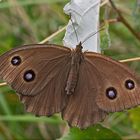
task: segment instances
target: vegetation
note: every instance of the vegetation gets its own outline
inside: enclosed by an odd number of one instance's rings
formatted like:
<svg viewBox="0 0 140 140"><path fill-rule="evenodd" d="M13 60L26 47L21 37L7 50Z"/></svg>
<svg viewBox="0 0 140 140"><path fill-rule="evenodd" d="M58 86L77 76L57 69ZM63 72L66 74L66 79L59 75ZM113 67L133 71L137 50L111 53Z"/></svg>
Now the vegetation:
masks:
<svg viewBox="0 0 140 140"><path fill-rule="evenodd" d="M61 140L95 140L110 139L114 140L127 139L140 139L140 109L139 107L132 109L128 111L120 112L110 114L104 121L94 126L82 131L76 128L70 129L66 123L61 118L59 114L55 115L51 118L43 117L38 118L30 114L25 112L24 107L19 101L18 97L15 93L10 87L6 86L0 86L0 139L5 140L22 139L29 140L33 139L48 140L54 140L58 138ZM66 25L68 21L68 17L63 13L63 9L64 5L69 1L66 0L0 0L0 52L1 54L9 50L14 47L23 45L24 44L28 44L37 43ZM136 57L140 56L140 4L139 0L115 0L115 4L118 10L117 10L108 3L101 7L100 18L100 23L106 27L106 31L101 31L101 46L104 54L118 60ZM57 44L62 44L62 40L64 35L64 31L59 34L49 41ZM140 64L137 60L130 63L126 63L133 69L140 73ZM126 26L129 24L131 26Z"/></svg>

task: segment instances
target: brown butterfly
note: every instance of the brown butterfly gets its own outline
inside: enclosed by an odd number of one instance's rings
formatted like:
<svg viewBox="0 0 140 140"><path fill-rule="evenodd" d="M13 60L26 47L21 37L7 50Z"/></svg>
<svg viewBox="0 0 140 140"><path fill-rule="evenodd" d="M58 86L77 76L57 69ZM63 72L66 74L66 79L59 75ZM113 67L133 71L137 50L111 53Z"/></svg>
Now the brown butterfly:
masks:
<svg viewBox="0 0 140 140"><path fill-rule="evenodd" d="M20 100L25 104L27 112L31 112L36 115L41 116L50 116L57 112L61 112L64 119L72 126L76 126L80 128L85 128L98 122L103 120L109 112L113 112L120 111L134 107L140 104L140 82L137 76L126 66L112 59L100 54L91 52L82 52L82 47L81 43L75 47L77 48L73 50L69 48L56 45L46 44L48 45L29 45L14 49L7 52L0 57L0 78L7 82L18 94L20 96Z"/></svg>

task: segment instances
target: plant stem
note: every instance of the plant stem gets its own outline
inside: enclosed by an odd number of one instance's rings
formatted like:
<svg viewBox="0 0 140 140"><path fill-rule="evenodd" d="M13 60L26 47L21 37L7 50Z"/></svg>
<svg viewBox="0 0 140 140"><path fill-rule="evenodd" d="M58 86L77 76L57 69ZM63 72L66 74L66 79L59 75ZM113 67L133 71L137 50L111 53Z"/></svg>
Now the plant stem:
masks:
<svg viewBox="0 0 140 140"><path fill-rule="evenodd" d="M117 12L118 16L118 20L124 24L135 37L140 41L140 34L135 31L132 27L123 16L120 11L119 11L115 5L112 0L109 0L110 3L114 10Z"/></svg>

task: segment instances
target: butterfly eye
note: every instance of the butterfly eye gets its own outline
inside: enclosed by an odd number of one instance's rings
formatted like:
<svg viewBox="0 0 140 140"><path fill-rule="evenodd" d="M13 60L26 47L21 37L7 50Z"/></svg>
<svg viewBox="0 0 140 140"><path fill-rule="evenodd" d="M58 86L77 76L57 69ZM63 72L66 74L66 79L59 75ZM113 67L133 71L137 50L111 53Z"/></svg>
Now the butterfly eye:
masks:
<svg viewBox="0 0 140 140"><path fill-rule="evenodd" d="M129 79L130 80L126 80L125 83L125 87L130 90L134 89L135 85L133 81Z"/></svg>
<svg viewBox="0 0 140 140"><path fill-rule="evenodd" d="M15 66L17 66L21 64L21 58L18 56L14 56L11 60L11 64Z"/></svg>
<svg viewBox="0 0 140 140"><path fill-rule="evenodd" d="M110 99L112 100L116 98L117 96L117 91L114 87L110 87L106 89L106 96Z"/></svg>
<svg viewBox="0 0 140 140"><path fill-rule="evenodd" d="M29 70L25 72L23 77L26 82L30 82L34 80L35 78L35 74L33 70Z"/></svg>

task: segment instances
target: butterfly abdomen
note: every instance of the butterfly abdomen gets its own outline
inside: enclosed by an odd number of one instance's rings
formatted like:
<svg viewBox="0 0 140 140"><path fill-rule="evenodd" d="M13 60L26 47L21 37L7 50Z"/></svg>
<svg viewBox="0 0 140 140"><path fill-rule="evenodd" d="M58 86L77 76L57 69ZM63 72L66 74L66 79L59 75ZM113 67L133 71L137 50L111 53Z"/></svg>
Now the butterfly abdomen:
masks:
<svg viewBox="0 0 140 140"><path fill-rule="evenodd" d="M69 73L66 86L65 90L68 95L73 94L78 80L78 76L80 63L80 57L82 56L75 54L72 56L71 65L71 67Z"/></svg>

